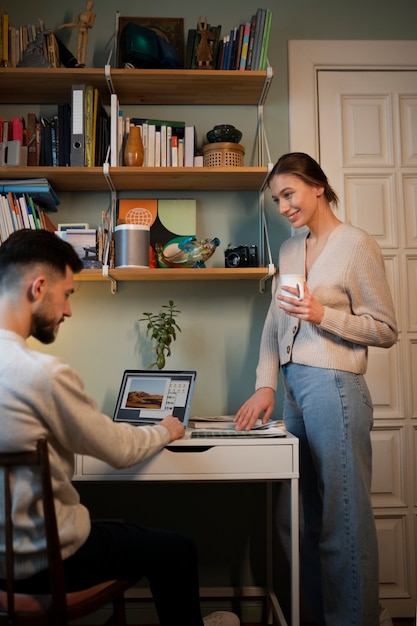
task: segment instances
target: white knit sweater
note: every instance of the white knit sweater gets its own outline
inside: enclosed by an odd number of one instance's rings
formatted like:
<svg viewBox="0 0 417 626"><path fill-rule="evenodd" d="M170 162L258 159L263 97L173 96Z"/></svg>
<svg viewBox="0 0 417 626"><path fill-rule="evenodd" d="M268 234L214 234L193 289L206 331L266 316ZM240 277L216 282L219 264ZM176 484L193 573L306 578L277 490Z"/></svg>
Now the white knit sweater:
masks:
<svg viewBox="0 0 417 626"><path fill-rule="evenodd" d="M128 467L144 460L169 443L169 431L162 426L136 427L128 424L116 423L100 412L94 400L84 393L83 383L75 371L55 357L31 350L20 336L12 332L0 329L0 450L10 452L35 449L38 438L47 437L62 555L64 559L75 553L88 537L90 529L90 517L71 482L74 470L74 453L96 457L116 468ZM14 522L18 530L16 544L20 553L17 563L16 578L25 578L47 567L45 545L39 529L41 510L39 479L31 472L20 472L16 480L14 496ZM4 554L3 493L0 496L0 578L5 578Z"/></svg>
<svg viewBox="0 0 417 626"><path fill-rule="evenodd" d="M375 240L365 232L348 224L342 223L332 232L321 254L311 268L307 282L309 291L325 308L324 316L320 325L294 319L278 308L276 296L280 287L279 276L273 281L272 298L262 334L256 382L256 388L269 387L276 389L279 367L289 362L324 368L338 369L360 374L367 372L367 346L389 347L395 343L397 336L396 320L389 286L386 279L384 263L380 249ZM281 247L279 257L279 274L305 273L307 235L303 233L286 240Z"/></svg>

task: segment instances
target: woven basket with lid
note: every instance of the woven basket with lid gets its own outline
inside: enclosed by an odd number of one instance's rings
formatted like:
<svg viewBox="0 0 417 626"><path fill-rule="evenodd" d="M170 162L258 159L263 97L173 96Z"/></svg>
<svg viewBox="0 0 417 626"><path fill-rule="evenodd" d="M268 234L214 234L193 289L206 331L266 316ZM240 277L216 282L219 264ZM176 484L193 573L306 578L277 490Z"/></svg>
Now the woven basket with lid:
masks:
<svg viewBox="0 0 417 626"><path fill-rule="evenodd" d="M243 145L229 142L216 142L204 145L202 150L203 152L203 163L205 167L224 167L231 166L242 167L244 164L244 160L245 150Z"/></svg>

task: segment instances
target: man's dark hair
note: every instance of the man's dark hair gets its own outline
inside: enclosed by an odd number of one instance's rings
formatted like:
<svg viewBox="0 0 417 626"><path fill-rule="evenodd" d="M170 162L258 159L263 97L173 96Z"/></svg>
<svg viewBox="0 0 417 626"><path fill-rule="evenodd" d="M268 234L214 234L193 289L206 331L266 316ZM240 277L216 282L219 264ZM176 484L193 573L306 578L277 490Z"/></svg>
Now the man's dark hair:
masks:
<svg viewBox="0 0 417 626"><path fill-rule="evenodd" d="M21 229L10 235L0 246L0 282L12 270L17 270L21 267L26 266L31 266L37 264L44 264L64 276L68 265L74 273L79 273L83 267L82 261L72 246L53 233L46 230L41 230Z"/></svg>

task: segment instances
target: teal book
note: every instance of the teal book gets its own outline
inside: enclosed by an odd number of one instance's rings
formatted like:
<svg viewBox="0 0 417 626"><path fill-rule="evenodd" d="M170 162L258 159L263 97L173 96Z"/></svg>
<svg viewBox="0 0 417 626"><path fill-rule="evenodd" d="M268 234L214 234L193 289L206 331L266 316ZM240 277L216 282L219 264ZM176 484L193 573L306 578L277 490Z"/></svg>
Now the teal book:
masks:
<svg viewBox="0 0 417 626"><path fill-rule="evenodd" d="M257 9L256 26L253 53L252 64L251 69L255 71L259 70L261 47L263 36L265 21L266 13L266 9Z"/></svg>

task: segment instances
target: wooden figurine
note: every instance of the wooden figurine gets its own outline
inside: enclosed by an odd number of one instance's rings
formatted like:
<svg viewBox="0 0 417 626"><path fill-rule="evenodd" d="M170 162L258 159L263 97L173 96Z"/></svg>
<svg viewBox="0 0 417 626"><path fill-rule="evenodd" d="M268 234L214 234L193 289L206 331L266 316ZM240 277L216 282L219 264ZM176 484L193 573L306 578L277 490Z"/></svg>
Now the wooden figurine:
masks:
<svg viewBox="0 0 417 626"><path fill-rule="evenodd" d="M196 49L196 57L198 69L213 69L212 64L213 54L211 42L215 39L215 35L208 29L207 16L202 26L201 21L201 17L198 18L198 33L201 37Z"/></svg>
<svg viewBox="0 0 417 626"><path fill-rule="evenodd" d="M96 14L91 11L94 5L93 0L88 0L85 10L78 14L74 22L66 23L58 26L58 29L67 28L73 28L78 26L77 51L77 58L78 60L77 67L85 67L88 39L88 31L93 27Z"/></svg>

